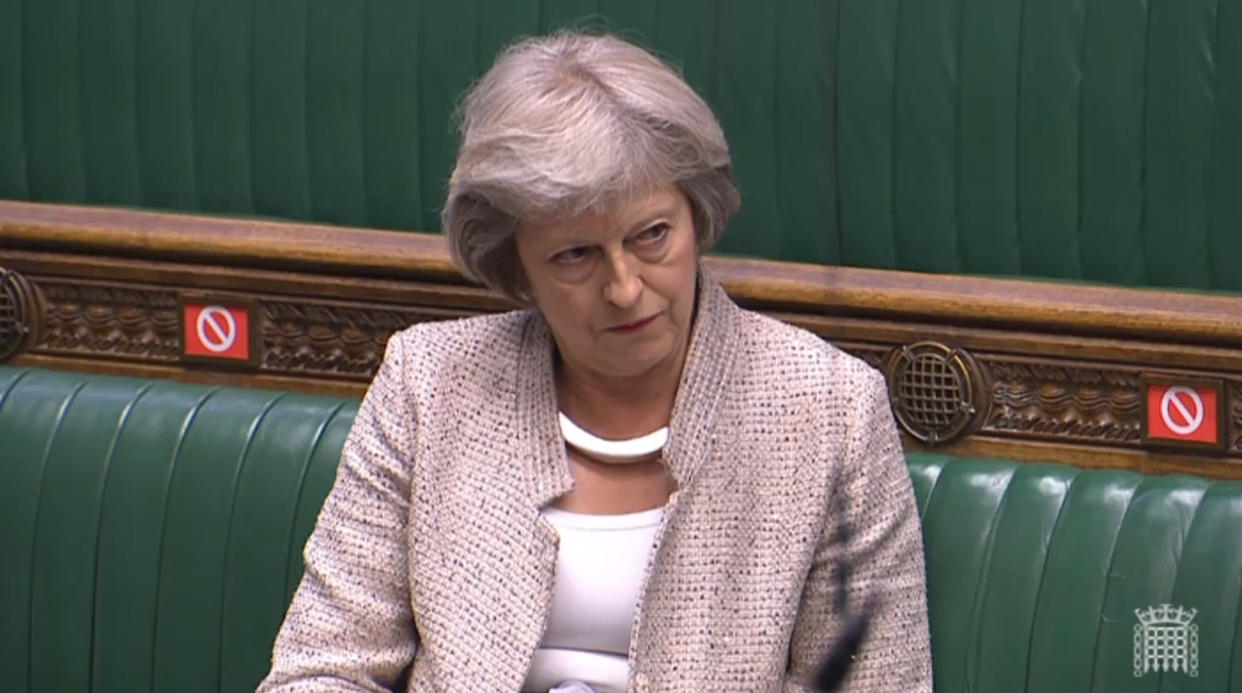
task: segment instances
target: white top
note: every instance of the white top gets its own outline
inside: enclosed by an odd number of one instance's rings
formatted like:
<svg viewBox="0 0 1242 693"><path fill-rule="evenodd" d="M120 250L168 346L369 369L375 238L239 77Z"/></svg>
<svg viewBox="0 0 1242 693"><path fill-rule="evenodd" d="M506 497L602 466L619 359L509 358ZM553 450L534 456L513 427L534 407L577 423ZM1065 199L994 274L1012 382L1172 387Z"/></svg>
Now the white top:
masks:
<svg viewBox="0 0 1242 693"><path fill-rule="evenodd" d="M628 675L628 651L635 610L649 553L663 514L663 508L622 515L588 515L545 507L541 514L557 531L560 538L551 609L548 624L539 648L534 655L523 690L544 692L568 681L582 681L601 693L625 692Z"/></svg>

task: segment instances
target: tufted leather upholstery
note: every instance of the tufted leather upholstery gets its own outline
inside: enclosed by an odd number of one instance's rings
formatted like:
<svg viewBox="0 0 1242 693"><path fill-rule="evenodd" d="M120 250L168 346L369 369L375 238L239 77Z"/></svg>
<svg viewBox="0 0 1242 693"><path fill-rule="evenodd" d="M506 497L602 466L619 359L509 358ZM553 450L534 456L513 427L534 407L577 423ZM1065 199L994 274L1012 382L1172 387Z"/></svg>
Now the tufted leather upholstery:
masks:
<svg viewBox="0 0 1242 693"><path fill-rule="evenodd" d="M718 3L711 0L574 0L310 2L306 0L92 0L0 1L0 198L99 203L433 231L455 147L448 119L456 96L508 41L592 17L669 55L716 108L732 144L744 205L721 250L778 259L928 271L1049 277L1157 286L1242 290L1242 2L1235 0L794 0Z"/></svg>
<svg viewBox="0 0 1242 693"><path fill-rule="evenodd" d="M333 479L338 455L357 405L352 401L258 390L227 389L0 367L0 583L0 679L3 690L40 692L251 691L268 665L272 640L301 572L300 551Z"/></svg>
<svg viewBox="0 0 1242 693"><path fill-rule="evenodd" d="M4 689L36 693L250 691L266 670L272 640L301 571L300 550L333 478L336 460L357 405L353 400L0 367L0 676ZM1237 638L1242 560L1242 483L1076 469L1064 466L910 455L909 464L923 518L927 552L936 691L943 693L992 692L1157 691L1163 675L1132 676L1133 610L1166 602L1197 609L1199 676L1164 673L1164 685L1178 691L1242 691L1242 639Z"/></svg>
<svg viewBox="0 0 1242 693"><path fill-rule="evenodd" d="M829 259L835 253L835 234L823 226L831 215L828 134L827 23L815 2L717 3L712 0L649 0L457 2L390 0L339 3L302 0L161 0L155 3L109 0L48 2L0 2L0 198L113 204L237 215L260 215L372 227L435 231L456 146L449 117L459 95L503 46L518 38L573 24L613 28L664 52L684 67L688 80L714 102L730 133L747 203L740 218L726 248L774 257ZM771 234L774 224L813 233ZM778 145L780 132L797 136Z"/></svg>
<svg viewBox="0 0 1242 693"><path fill-rule="evenodd" d="M1209 482L1189 476L1150 477L1126 471L1083 470L1061 465L954 459L936 455L911 455L909 463L923 520L928 569L936 691L1070 692L1075 691L1242 691L1242 638L1238 638L1242 581L1242 482ZM1132 652L1135 611L1165 602L1198 609L1199 675L1195 679L1175 672L1134 678Z"/></svg>

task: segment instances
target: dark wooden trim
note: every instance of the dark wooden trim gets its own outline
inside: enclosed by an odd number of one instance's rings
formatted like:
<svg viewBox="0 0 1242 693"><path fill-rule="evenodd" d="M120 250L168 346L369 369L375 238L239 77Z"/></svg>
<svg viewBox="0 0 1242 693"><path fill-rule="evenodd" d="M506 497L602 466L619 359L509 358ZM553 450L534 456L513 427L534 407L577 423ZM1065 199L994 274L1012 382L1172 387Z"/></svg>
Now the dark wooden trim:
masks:
<svg viewBox="0 0 1242 693"><path fill-rule="evenodd" d="M312 379L300 376L289 376L249 373L190 365L161 365L152 363L77 356L65 356L36 352L28 352L14 359L8 365L41 368L146 379L157 378L189 383L286 390L304 393L360 398L365 394L367 384L366 380L318 377Z"/></svg>
<svg viewBox="0 0 1242 693"><path fill-rule="evenodd" d="M18 271L37 296L30 302L42 313L37 335L14 364L352 396L362 395L391 333L409 324L507 310L515 306L493 292L466 281L452 266L443 238L433 235L111 209L0 202L0 267ZM960 435L929 449L939 452L1242 479L1242 297L821 266L712 256L705 262L739 304L807 329L883 370L902 347L925 341L960 350L971 419ZM1143 380L1157 375L1220 382L1221 445L1214 449L1175 449L1143 439ZM182 297L188 292L229 296L253 306L253 363L247 366L186 362L180 342Z"/></svg>
<svg viewBox="0 0 1242 693"><path fill-rule="evenodd" d="M1242 348L1242 297L1062 283L929 274L710 256L708 265L737 300L759 308L834 315L899 317L968 326L988 325L1096 336L1120 336ZM0 249L41 249L64 253L97 254L277 270L467 285L450 261L446 243L439 235L115 209L0 201Z"/></svg>
<svg viewBox="0 0 1242 693"><path fill-rule="evenodd" d="M466 283L452 265L443 239L435 234L397 232L275 221L217 217L110 208L0 201L0 242L5 247L54 250L58 252L99 253L156 260L182 260L274 269L289 269L354 276L418 277L453 283Z"/></svg>

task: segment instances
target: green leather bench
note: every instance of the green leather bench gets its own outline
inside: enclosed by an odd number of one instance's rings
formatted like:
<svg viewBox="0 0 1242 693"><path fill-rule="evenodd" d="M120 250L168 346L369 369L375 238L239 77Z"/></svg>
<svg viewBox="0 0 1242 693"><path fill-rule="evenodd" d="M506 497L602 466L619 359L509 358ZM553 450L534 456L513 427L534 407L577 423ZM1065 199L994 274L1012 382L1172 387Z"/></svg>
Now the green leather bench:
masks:
<svg viewBox="0 0 1242 693"><path fill-rule="evenodd" d="M0 366L0 689L33 693L250 691L267 669L271 643L301 572L300 550L332 481L339 451L357 407L354 400ZM1210 482L1186 476L1146 477L1130 472L1082 471L1067 466L909 456L926 538L936 689L941 692L1242 691L1242 639L1237 638L1242 552L1242 482ZM1197 677L1174 671L1134 677L1134 611L1164 603L1196 609Z"/></svg>

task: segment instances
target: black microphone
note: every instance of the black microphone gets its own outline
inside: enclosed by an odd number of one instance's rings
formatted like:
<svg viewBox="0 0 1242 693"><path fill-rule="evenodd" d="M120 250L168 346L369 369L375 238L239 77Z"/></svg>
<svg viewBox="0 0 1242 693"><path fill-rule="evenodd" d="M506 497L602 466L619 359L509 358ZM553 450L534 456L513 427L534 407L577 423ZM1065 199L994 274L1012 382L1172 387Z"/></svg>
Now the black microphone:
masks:
<svg viewBox="0 0 1242 693"><path fill-rule="evenodd" d="M845 626L841 634L829 649L822 660L813 682L814 689L822 693L831 693L837 690L851 669L857 653L869 630L870 622L878 601L874 596L864 604L863 608L854 613L846 612Z"/></svg>
<svg viewBox="0 0 1242 693"><path fill-rule="evenodd" d="M842 631L826 652L812 682L814 690L824 693L833 693L837 690L850 672L858 652L868 633L871 621L879 602L878 596L873 594L868 597L860 609L851 612L846 601L846 589L851 568L847 551L851 530L845 511L843 493L839 483L833 495L834 503L833 509L839 520L835 541L839 548L835 608L842 614L844 625Z"/></svg>

